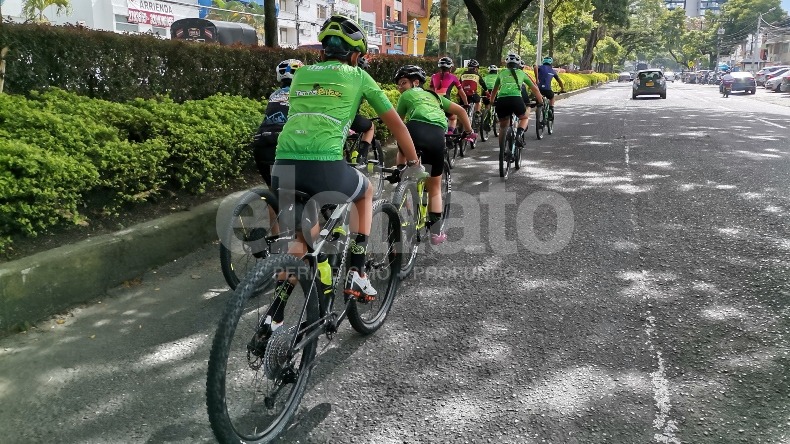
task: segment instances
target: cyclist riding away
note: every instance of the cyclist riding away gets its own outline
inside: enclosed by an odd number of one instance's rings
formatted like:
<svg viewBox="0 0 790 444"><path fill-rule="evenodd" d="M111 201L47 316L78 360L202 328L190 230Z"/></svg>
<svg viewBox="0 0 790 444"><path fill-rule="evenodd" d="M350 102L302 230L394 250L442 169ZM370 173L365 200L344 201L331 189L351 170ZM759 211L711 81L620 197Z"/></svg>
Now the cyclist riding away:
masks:
<svg viewBox="0 0 790 444"><path fill-rule="evenodd" d="M493 89L493 86L496 80L499 69L496 65L490 65L488 68L488 74L485 75L483 79L485 87L484 94L482 101L486 115L492 103L491 98L491 93ZM488 118L483 122L486 123L485 128L486 132L491 130L490 126L494 122L488 122Z"/></svg>
<svg viewBox="0 0 790 444"><path fill-rule="evenodd" d="M277 79L281 86L271 94L265 112L265 117L253 138L252 146L255 163L258 170L267 186L271 187L271 167L274 163L278 137L287 120L289 108L289 90L294 73L304 65L300 60L288 59L279 63L275 69Z"/></svg>
<svg viewBox="0 0 790 444"><path fill-rule="evenodd" d="M499 73L494 85L492 100L496 100L496 112L499 119L500 129L499 139L500 147L504 142L505 133L512 113L519 118L516 141L519 147L524 147L524 134L528 121L527 107L521 94L521 86L526 85L531 89L539 105L543 102L541 93L521 67L523 66L521 59L518 55L510 53L505 60L506 68Z"/></svg>
<svg viewBox="0 0 790 444"><path fill-rule="evenodd" d="M467 98L468 104L474 104L475 108L475 113L479 114L481 107L481 97L480 92L486 90L486 83L479 73L479 62L472 58L468 63L467 68L464 73L460 76L459 80L461 81L462 88Z"/></svg>
<svg viewBox="0 0 790 444"><path fill-rule="evenodd" d="M420 155L422 164L430 166L430 177L427 181L429 200L428 227L431 232L431 243L435 245L443 243L447 237L436 222L441 220L443 204L441 193L441 177L444 167L445 133L447 129L447 120L443 114L450 113L459 118L464 128L464 136L475 137L468 116L464 108L433 92L424 90L422 86L426 80L426 73L421 67L414 65L407 65L400 68L394 76L394 80L401 94L396 110L400 117L404 119L417 151ZM398 153L398 163L403 164L403 155Z"/></svg>
<svg viewBox="0 0 790 444"><path fill-rule="evenodd" d="M450 71L453 67L453 62L451 58L447 57L441 57L438 63L438 68L441 70L431 76L430 88L438 94L443 95L449 99L454 85L457 89L461 103L468 106L468 99L458 78ZM448 133L453 134L456 127L457 119L454 114L445 114L449 118L448 125Z"/></svg>
<svg viewBox="0 0 790 444"><path fill-rule="evenodd" d="M560 93L564 92L564 85L558 74L552 67L553 61L553 57L543 57L543 64L535 70L535 74L538 81L538 87L540 92L549 102L550 115L553 116L555 100L555 96L552 87L552 79L556 79L560 87Z"/></svg>
<svg viewBox="0 0 790 444"><path fill-rule="evenodd" d="M385 94L369 74L357 66L360 58L367 51L367 40L364 32L356 22L344 16L334 15L324 22L319 35L323 47L322 61L299 69L293 79L290 92L290 110L288 119L280 135L273 172L273 189L292 188L313 196L321 193L319 204L353 202L350 222L349 271L345 283L345 293L365 302L377 294L365 273L364 267L367 239L371 228L372 206L372 189L364 175L343 160L343 150L348 131L363 98L367 100L395 137L411 168L407 173L418 174L421 169L413 143L407 129ZM281 304L272 304L266 316L271 316L272 331L282 319L285 301L293 287L285 278L284 273L279 276L277 290ZM303 235L299 233L297 242L291 242L289 252L299 257L307 253ZM321 271L330 268L326 259L318 263L322 283L331 282L331 278Z"/></svg>

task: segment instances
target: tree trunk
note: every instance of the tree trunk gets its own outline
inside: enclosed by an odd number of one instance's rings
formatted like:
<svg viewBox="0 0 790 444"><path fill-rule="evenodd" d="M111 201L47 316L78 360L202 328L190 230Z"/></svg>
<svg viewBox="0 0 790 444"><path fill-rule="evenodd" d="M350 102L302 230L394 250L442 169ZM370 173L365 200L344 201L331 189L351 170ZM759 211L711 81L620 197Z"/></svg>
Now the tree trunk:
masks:
<svg viewBox="0 0 790 444"><path fill-rule="evenodd" d="M4 47L0 52L0 94L2 94L4 89L4 83L6 67L6 62L5 58L9 50L9 47ZM0 18L1 21L1 15Z"/></svg>
<svg viewBox="0 0 790 444"><path fill-rule="evenodd" d="M493 64L500 64L502 60L502 50L508 32L519 17L533 0L463 0L467 7L477 26L478 38L475 57L482 65Z"/></svg>
<svg viewBox="0 0 790 444"><path fill-rule="evenodd" d="M580 64L580 70L592 70L592 66L594 59L594 51L598 42L605 33L605 28L602 24L591 30L584 50Z"/></svg>
<svg viewBox="0 0 790 444"><path fill-rule="evenodd" d="M449 9L449 0L441 0L440 5L440 22L439 45L439 56L445 56L449 55L447 51L447 32Z"/></svg>
<svg viewBox="0 0 790 444"><path fill-rule="evenodd" d="M264 5L265 16L264 19L264 44L268 47L278 47L278 30L276 12L275 0L265 0Z"/></svg>
<svg viewBox="0 0 790 444"><path fill-rule="evenodd" d="M546 14L546 19L548 31L548 55L553 58L554 54L554 40L555 34L554 30L555 26L553 19L553 12Z"/></svg>

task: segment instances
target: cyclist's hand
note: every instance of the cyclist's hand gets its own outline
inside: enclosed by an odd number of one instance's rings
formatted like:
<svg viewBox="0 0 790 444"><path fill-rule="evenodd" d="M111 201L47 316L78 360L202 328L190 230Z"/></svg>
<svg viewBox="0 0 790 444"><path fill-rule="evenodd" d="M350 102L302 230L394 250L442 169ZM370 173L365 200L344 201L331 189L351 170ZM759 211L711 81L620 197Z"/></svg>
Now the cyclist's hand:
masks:
<svg viewBox="0 0 790 444"><path fill-rule="evenodd" d="M401 180L417 180L427 175L424 166L419 163L412 166L407 166L404 168L402 168L400 174Z"/></svg>

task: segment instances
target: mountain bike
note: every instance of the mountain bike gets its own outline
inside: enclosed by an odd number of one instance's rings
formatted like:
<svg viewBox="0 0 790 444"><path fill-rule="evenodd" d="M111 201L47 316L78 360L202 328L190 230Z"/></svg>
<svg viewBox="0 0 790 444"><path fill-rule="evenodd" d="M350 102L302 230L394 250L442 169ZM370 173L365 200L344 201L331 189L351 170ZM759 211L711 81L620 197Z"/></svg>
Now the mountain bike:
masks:
<svg viewBox="0 0 790 444"><path fill-rule="evenodd" d="M549 101L544 98L544 101L542 105L536 104L536 135L538 140L542 139L544 135L544 129L549 135L553 134L554 118L554 113L549 105ZM561 91L554 94L557 95L561 94Z"/></svg>
<svg viewBox="0 0 790 444"><path fill-rule="evenodd" d="M452 134L446 134L446 142L445 157L447 164L450 169L454 168L456 158L459 154L461 147L462 142L460 138L457 138L460 134L457 127L455 130L456 132Z"/></svg>
<svg viewBox="0 0 790 444"><path fill-rule="evenodd" d="M498 138L498 120L496 116L493 103L486 109L484 108L482 112L482 117L479 121L479 127L473 127L480 135L481 140L484 142L489 139L489 133L493 132L494 136Z"/></svg>
<svg viewBox="0 0 790 444"><path fill-rule="evenodd" d="M479 130L481 125L482 120L481 115L476 112L474 103L465 107L466 112L471 124L472 130ZM460 140L459 149L459 154L461 157L465 157L467 148L472 149L476 149L476 142L466 139Z"/></svg>
<svg viewBox="0 0 790 444"><path fill-rule="evenodd" d="M400 169L385 169L385 173L390 174L386 179L393 183L398 183L392 195L391 202L396 208L399 214L403 231L401 249L403 253L401 272L401 278L408 276L413 270L420 243L422 242L424 236L429 238L428 221L429 199L426 180L430 177L428 172L414 180L400 180ZM452 183L449 165L445 161L441 178L442 218L438 223L441 232L449 213L452 189ZM447 137L463 138L460 134Z"/></svg>
<svg viewBox="0 0 790 444"><path fill-rule="evenodd" d="M504 143L500 144L499 157L499 170L500 176L503 180L507 180L510 171L511 163L516 170L520 169L522 147L517 146L516 141L516 129L518 126L518 116L511 113L509 125L506 130Z"/></svg>
<svg viewBox="0 0 790 444"><path fill-rule="evenodd" d="M270 443L282 434L295 414L308 385L308 381L317 362L320 342L327 342L319 351L325 350L346 318L355 330L364 335L370 335L382 326L391 308L400 281L401 255L397 249L401 236L399 217L395 206L382 200L374 201L372 230L368 239L366 271L379 294L363 303L344 293L342 303L335 303L342 291L349 240L348 220L353 203L336 205L316 236L310 236L310 228L318 220L320 209L303 193L281 190L279 197L282 208L278 221L281 230L272 246L272 252L288 246L301 226L308 227L308 253L301 258L285 253L274 253L260 261L244 278L226 303L213 340L209 358L206 385L206 401L210 425L219 443ZM274 330L270 321L281 313L282 323ZM277 277L288 277L278 282ZM272 307L275 315L268 313Z"/></svg>

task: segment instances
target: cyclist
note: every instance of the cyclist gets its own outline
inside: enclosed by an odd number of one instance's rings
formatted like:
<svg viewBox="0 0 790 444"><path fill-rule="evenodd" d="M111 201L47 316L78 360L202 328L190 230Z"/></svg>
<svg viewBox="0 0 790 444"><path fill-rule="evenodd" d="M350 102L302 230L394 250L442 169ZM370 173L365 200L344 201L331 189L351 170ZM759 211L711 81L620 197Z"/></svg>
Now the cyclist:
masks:
<svg viewBox="0 0 790 444"><path fill-rule="evenodd" d="M447 128L447 120L443 114L450 113L459 118L464 129L464 135L470 138L475 137L468 116L461 106L432 91L427 91L422 88L426 80L426 73L421 67L414 65L405 65L396 72L394 80L401 94L396 109L399 116L403 118L412 137L417 151L420 155L422 164L430 166L430 178L426 181L429 195L429 209L427 225L431 233L431 244L436 245L443 243L447 237L437 222L441 220L443 204L441 193L441 177L443 173L445 149L445 132ZM398 164L403 163L403 155L398 153Z"/></svg>
<svg viewBox="0 0 790 444"><path fill-rule="evenodd" d="M422 170L409 132L385 94L369 74L357 66L360 58L367 51L367 40L364 32L356 22L344 16L333 15L322 24L319 36L323 49L321 62L299 69L292 80L289 117L279 137L275 163L273 169L273 189L278 190L282 185L312 195L322 193L320 204L353 202L350 224L349 271L345 283L345 292L362 301L369 301L377 294L365 273L364 267L367 239L371 228L372 206L372 190L365 176L343 160L343 148L348 131L363 98L367 100L393 134L406 157L409 169L405 174L416 174ZM272 330L282 319L285 300L292 287L281 274L278 280L277 290L281 304L273 304L266 316L271 316ZM291 242L289 253L301 257L306 251L303 234L299 233L299 243ZM317 264L320 271L329 268L325 259ZM326 286L325 273L321 272L321 281Z"/></svg>
<svg viewBox="0 0 790 444"><path fill-rule="evenodd" d="M353 121L350 129L356 133L360 134L360 137L358 153L356 161L358 165L366 165L366 160L369 150L372 145L375 134L375 126L371 120L361 115L358 111L356 116ZM369 63L365 57L359 57L358 67L366 71L369 69Z"/></svg>
<svg viewBox="0 0 790 444"><path fill-rule="evenodd" d="M255 163L258 170L267 186L271 187L271 166L274 162L278 136L287 119L289 107L289 89L295 72L304 65L299 59L288 59L279 63L275 69L277 80L281 86L271 94L265 112L265 117L253 138L252 146Z"/></svg>
<svg viewBox="0 0 790 444"><path fill-rule="evenodd" d="M500 147L504 142L505 133L511 114L515 114L519 119L516 142L519 147L524 147L524 134L528 121L527 107L521 94L521 86L526 84L535 95L538 104L542 104L543 99L538 89L523 70L523 64L520 57L516 54L510 53L505 60L506 68L499 73L494 85L494 89L492 93L492 100L496 100L496 112L499 119L500 129L499 139Z"/></svg>
<svg viewBox="0 0 790 444"><path fill-rule="evenodd" d="M441 57L438 63L438 68L441 70L431 76L430 88L438 94L450 97L453 85L457 88L459 98L464 105L468 106L468 99L459 80L454 74L450 72L453 66L453 62L451 58L447 57ZM453 134L456 127L457 119L455 114L445 114L449 118L448 125L448 134Z"/></svg>
<svg viewBox="0 0 790 444"><path fill-rule="evenodd" d="M488 111L491 105L491 94L494 84L496 80L499 69L496 65L490 65L488 68L488 73L484 77L484 83L485 87L484 94L482 100L486 114L484 115L488 116ZM490 126L494 123L489 121L487 117L484 122L486 132L491 130Z"/></svg>
<svg viewBox="0 0 790 444"><path fill-rule="evenodd" d="M560 92L564 92L564 85L558 74L552 67L553 61L552 57L548 56L543 58L542 65L535 69L535 73L538 83L538 88L540 92L549 102L550 115L553 116L555 100L555 96L552 87L552 79L556 79L560 87Z"/></svg>
<svg viewBox="0 0 790 444"><path fill-rule="evenodd" d="M459 79L469 104L474 104L476 113L480 113L481 103L481 97L479 93L480 90L485 91L487 88L484 80L479 73L479 62L472 58L468 63L467 68L463 74L461 74Z"/></svg>

